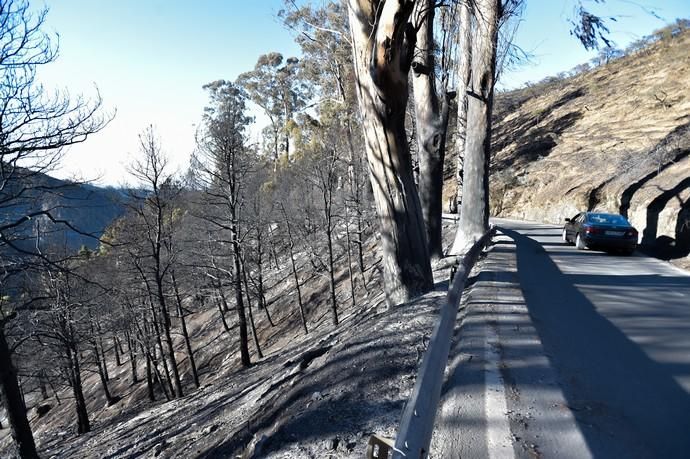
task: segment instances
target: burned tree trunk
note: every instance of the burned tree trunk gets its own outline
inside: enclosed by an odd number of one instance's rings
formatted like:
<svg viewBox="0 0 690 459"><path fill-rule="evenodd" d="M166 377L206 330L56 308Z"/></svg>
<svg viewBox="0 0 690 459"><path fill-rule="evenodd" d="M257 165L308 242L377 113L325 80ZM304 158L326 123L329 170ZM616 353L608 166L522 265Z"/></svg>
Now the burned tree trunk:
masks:
<svg viewBox="0 0 690 459"><path fill-rule="evenodd" d="M296 290L301 321L305 334L309 334L307 323L299 279L294 252L294 240L290 223L287 213L284 207L281 204L281 208L286 226L288 238L288 245L292 272Z"/></svg>
<svg viewBox="0 0 690 459"><path fill-rule="evenodd" d="M241 362L244 367L249 367L251 363L248 345L248 337L247 322L243 298L242 277L242 273L240 255L239 230L235 224L232 224L231 237L233 252L233 278L237 313L238 317L238 323L240 334L240 346ZM236 216L233 210L232 220L236 222Z"/></svg>
<svg viewBox="0 0 690 459"><path fill-rule="evenodd" d="M4 333L4 323L0 322L0 380L2 392L2 401L4 405L10 428L10 434L17 447L20 457L23 458L38 459L38 456L33 436L26 414L26 409L22 400L20 389L17 380L17 374L16 369L11 359L11 352Z"/></svg>
<svg viewBox="0 0 690 459"><path fill-rule="evenodd" d="M152 371L151 365L152 365L151 359L147 353L146 356L146 371L147 391L149 399L152 402L156 400L153 382Z"/></svg>
<svg viewBox="0 0 690 459"><path fill-rule="evenodd" d="M155 277L157 292L156 298L157 297L163 319L163 328L168 355L173 374L175 390L172 396L176 393L178 397L183 397L184 395L182 386L172 338L171 333L171 323L169 311L163 290L163 276L157 268ZM164 354L161 358L165 359Z"/></svg>
<svg viewBox="0 0 690 459"><path fill-rule="evenodd" d="M337 326L339 324L339 320L337 308L337 299L335 285L335 276L334 257L332 229L332 218L330 213L327 218L327 226L326 233L327 237L328 259L329 287L330 298L332 313L332 323Z"/></svg>
<svg viewBox="0 0 690 459"><path fill-rule="evenodd" d="M251 297L250 299L249 287L247 277L246 267L244 261L242 263L242 276L246 294L248 312L251 330L255 346L257 350L257 354L259 358L263 358L264 356L260 345L253 315Z"/></svg>
<svg viewBox="0 0 690 459"><path fill-rule="evenodd" d="M414 46L414 29L408 21L414 6L413 1L391 0L381 1L349 0L349 11L357 89L372 187L381 229L384 272L384 286L389 306L398 305L432 289L433 281L421 207L413 177L412 163L405 130L405 113L408 96L408 77Z"/></svg>
<svg viewBox="0 0 690 459"><path fill-rule="evenodd" d="M122 349L118 339L117 336L113 336L113 347L115 354L116 365L118 366L118 367L122 365L121 355Z"/></svg>
<svg viewBox="0 0 690 459"><path fill-rule="evenodd" d="M105 372L105 368L106 362L102 360L99 350L98 342L94 339L92 343L94 356L102 388L108 405L112 405L115 401L110 392L108 385L108 379Z"/></svg>
<svg viewBox="0 0 690 459"><path fill-rule="evenodd" d="M136 350L130 334L129 331L125 331L125 337L127 342L127 346L131 369L132 385L138 384L137 363L136 354Z"/></svg>
<svg viewBox="0 0 690 459"><path fill-rule="evenodd" d="M172 282L177 304L177 310L180 321L183 336L189 360L195 386L198 388L200 386L198 373L190 338L187 327L185 313L184 309L182 305L182 300L180 294L174 271L172 271L171 274Z"/></svg>
<svg viewBox="0 0 690 459"><path fill-rule="evenodd" d="M75 408L77 416L77 430L79 434L90 432L90 423L86 404L83 392L83 385L81 377L81 368L79 360L79 352L76 347L67 345L65 349L65 354L69 368L68 369L69 382L72 388L75 401Z"/></svg>
<svg viewBox="0 0 690 459"><path fill-rule="evenodd" d="M275 326L266 303L264 282L263 275L263 234L261 230L257 230L257 247L256 251L257 257L257 269L258 273L257 288L258 292L257 292L259 304L259 309L264 310L268 321L271 327Z"/></svg>

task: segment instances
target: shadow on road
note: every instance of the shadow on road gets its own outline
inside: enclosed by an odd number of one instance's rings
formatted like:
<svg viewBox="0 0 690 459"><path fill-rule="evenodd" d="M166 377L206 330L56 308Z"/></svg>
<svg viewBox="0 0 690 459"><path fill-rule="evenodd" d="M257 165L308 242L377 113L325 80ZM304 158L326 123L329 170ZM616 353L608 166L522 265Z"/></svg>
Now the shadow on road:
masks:
<svg viewBox="0 0 690 459"><path fill-rule="evenodd" d="M666 291L682 286L688 288L688 280L669 276L631 276L596 274L564 275L539 243L514 231L501 228L501 232L515 241L520 282L530 315L548 356L559 377L564 394L594 457L611 457L612 445L628 441L644 446L633 455L637 457L687 457L690 453L690 395L674 378L690 374L685 356L669 353L663 364L654 360L611 320L644 326L655 323L666 324L688 317L688 313L659 305L656 314L649 314L649 310L620 302L612 312L614 316L620 313L620 317L604 316L576 286L583 284L606 290L608 295L615 295L633 287L648 291ZM614 263L614 257L602 262ZM649 299L654 307L654 298L651 294ZM559 255L574 254L559 251Z"/></svg>

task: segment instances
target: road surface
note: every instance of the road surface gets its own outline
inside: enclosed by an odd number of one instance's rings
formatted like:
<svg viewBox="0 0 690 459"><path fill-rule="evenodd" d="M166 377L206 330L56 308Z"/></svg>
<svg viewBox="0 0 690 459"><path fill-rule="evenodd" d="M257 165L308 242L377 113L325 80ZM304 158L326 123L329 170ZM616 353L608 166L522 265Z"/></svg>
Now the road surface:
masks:
<svg viewBox="0 0 690 459"><path fill-rule="evenodd" d="M559 227L498 219L499 233L479 272L471 281L458 322L431 449L431 457L548 458L690 458L690 275L662 261L642 256L614 256L595 251L579 251L561 241Z"/></svg>

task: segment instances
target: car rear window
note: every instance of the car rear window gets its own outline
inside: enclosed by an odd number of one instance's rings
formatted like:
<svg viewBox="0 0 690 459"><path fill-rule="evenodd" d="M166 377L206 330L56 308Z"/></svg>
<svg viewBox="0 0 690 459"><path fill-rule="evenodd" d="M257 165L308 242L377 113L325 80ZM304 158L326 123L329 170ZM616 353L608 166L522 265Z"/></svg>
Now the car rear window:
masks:
<svg viewBox="0 0 690 459"><path fill-rule="evenodd" d="M616 214L603 214L598 213L594 214L588 214L588 221L595 224L625 225L629 226L628 222L623 216Z"/></svg>

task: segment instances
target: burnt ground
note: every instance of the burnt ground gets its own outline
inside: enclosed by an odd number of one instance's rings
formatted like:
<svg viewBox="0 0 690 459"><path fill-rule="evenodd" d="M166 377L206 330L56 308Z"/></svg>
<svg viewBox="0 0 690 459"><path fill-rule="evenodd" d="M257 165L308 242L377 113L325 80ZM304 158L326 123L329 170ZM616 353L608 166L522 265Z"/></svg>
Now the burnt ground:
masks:
<svg viewBox="0 0 690 459"><path fill-rule="evenodd" d="M436 270L436 290L400 307L387 309L381 289L380 270L374 240L369 247L368 294L358 285L355 306L351 305L346 272L341 273L338 292L341 317L340 326L332 327L326 303L327 291L314 280L305 294L310 303L310 333L306 336L301 330L285 273L275 273L273 289L269 298L276 327L268 327L262 312L254 312L266 356L261 360L253 353L254 365L247 369L239 368L235 338L221 332L213 311L201 311L193 322L203 380L201 388L193 390L187 378L187 396L172 401L151 403L144 399L145 383L129 386L126 365L112 370L111 390L124 398L117 404L109 408L97 397L98 387L95 377L88 377L85 384L91 397L92 432L78 437L74 431L73 407L65 392L62 404L42 419L32 421L41 456L47 458L220 458L237 456L287 458L332 457L363 457L370 434L393 438L405 403L413 388L417 368L424 352L447 287L448 268ZM0 457L7 457L8 431L0 430Z"/></svg>

